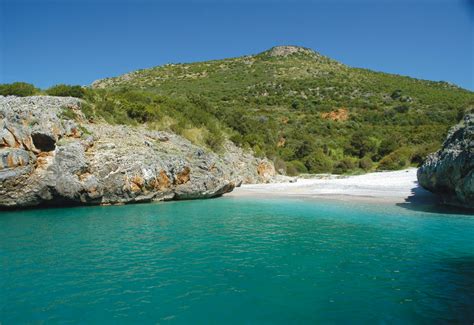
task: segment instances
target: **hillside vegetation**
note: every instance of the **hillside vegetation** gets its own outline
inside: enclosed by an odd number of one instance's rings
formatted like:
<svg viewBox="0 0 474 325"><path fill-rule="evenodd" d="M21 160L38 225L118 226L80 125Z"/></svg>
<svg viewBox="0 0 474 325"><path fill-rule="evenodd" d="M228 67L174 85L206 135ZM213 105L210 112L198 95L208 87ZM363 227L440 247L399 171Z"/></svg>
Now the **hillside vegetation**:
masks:
<svg viewBox="0 0 474 325"><path fill-rule="evenodd" d="M117 77L96 81L84 96L91 103L89 115L104 118L112 123L146 123L153 128L170 129L185 136L195 142L204 144L217 152L225 136L242 147L251 149L259 156L267 156L275 162L277 168L289 174L327 172L342 173L376 169L398 169L421 163L426 155L439 147L449 128L474 106L474 93L444 82L434 82L349 67L308 49L283 45L256 55L191 64L171 64L133 72Z"/></svg>

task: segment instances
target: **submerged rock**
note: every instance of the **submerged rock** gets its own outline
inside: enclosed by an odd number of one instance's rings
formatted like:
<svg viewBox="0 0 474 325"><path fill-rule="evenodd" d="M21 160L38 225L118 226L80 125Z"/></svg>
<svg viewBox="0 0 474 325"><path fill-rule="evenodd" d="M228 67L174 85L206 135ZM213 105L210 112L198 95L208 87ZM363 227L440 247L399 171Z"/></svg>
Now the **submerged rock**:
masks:
<svg viewBox="0 0 474 325"><path fill-rule="evenodd" d="M419 169L417 174L420 185L429 190L440 195L445 203L451 205L474 209L474 114L467 114L462 122L451 129L441 149L427 158L425 162Z"/></svg>
<svg viewBox="0 0 474 325"><path fill-rule="evenodd" d="M0 207L20 207L40 205L77 204L112 204L163 200L209 198L219 196L231 191L237 184L268 182L275 174L273 164L266 160L258 159L229 142L225 143L223 154L218 154L197 146L180 136L166 132L149 130L143 127L135 127L88 122L80 110L82 103L80 99L43 96L21 98L0 96L0 203Z"/></svg>

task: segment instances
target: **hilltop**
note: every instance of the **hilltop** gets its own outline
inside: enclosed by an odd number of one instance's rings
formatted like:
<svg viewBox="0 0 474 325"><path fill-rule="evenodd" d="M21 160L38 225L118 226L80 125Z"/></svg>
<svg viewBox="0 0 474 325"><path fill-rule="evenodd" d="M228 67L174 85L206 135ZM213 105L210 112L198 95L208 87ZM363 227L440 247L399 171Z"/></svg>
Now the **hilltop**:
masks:
<svg viewBox="0 0 474 325"><path fill-rule="evenodd" d="M236 143L245 148L250 148L259 156L266 156L274 160L279 170L293 174L304 172L343 172L375 169L398 169L421 163L425 156L439 147L449 127L456 123L474 103L474 93L445 82L435 82L350 67L309 49L295 46L278 46L259 54L227 59L185 64L171 64L132 72L121 76L96 81L91 85L95 89L120 96L156 96L197 104L200 111L216 120L222 130ZM163 109L158 102L155 107L159 112ZM142 113L155 110L148 106ZM171 116L170 125L174 123Z"/></svg>

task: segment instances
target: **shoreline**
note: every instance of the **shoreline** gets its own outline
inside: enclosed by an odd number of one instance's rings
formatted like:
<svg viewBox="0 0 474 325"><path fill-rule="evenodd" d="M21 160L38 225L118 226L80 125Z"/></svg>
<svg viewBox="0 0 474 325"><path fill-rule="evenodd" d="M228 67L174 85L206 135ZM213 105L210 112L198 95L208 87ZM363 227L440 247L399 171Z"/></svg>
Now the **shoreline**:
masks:
<svg viewBox="0 0 474 325"><path fill-rule="evenodd" d="M416 175L417 168L411 168L398 171L376 172L353 176L327 175L322 175L311 178L299 179L294 183L245 184L229 193L224 196L229 197L251 197L262 198L281 197L310 198L327 199L343 201L361 201L371 203L387 203L392 204L412 202L413 203L436 203L439 201L437 196L419 186Z"/></svg>

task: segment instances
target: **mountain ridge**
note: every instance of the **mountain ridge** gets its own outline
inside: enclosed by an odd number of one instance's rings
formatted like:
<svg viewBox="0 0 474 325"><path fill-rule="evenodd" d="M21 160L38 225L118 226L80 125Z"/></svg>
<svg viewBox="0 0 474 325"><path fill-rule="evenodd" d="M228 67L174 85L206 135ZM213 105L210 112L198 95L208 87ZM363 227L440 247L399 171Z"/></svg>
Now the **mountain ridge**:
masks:
<svg viewBox="0 0 474 325"><path fill-rule="evenodd" d="M295 54L305 55L309 57L318 58L323 58L336 64L348 68L371 72L406 78L416 81L438 84L450 88L454 88L472 92L472 91L468 89L451 82L440 80L433 80L402 74L380 70L376 70L364 67L350 66L337 60L323 54L311 48L297 45L277 45L265 50L257 53L239 56L224 58L219 58L207 60L200 60L189 62L172 62L145 68L142 68L124 73L117 76L106 77L95 80L91 83L91 87L100 87L100 83L106 80L129 76L142 72L171 66L192 65L205 63L209 63L249 58L282 57L286 57Z"/></svg>

